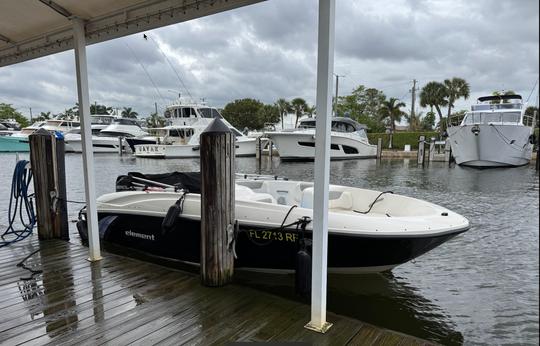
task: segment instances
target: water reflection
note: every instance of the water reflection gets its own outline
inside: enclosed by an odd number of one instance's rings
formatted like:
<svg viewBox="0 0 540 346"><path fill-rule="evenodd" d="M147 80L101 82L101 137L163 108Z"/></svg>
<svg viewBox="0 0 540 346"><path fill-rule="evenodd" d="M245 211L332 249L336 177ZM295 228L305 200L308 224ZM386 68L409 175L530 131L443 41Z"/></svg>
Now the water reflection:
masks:
<svg viewBox="0 0 540 346"><path fill-rule="evenodd" d="M398 331L447 345L461 345L464 339L462 334L458 331L456 326L442 308L422 295L419 290L402 278L389 273L383 274L359 275L328 275L328 310L340 314L352 317L368 323ZM242 284L273 293L291 299L301 299L294 294L294 275L278 275L237 271L235 275L235 280Z"/></svg>

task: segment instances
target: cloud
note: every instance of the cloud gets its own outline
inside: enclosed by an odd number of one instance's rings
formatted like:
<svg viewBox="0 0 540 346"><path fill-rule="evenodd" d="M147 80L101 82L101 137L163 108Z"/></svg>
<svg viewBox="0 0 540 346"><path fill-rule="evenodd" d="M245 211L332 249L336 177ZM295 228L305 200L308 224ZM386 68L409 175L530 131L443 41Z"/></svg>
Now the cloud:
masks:
<svg viewBox="0 0 540 346"><path fill-rule="evenodd" d="M145 40L138 34L88 47L90 101L117 107L130 106L143 115L150 114L156 102L161 109L179 93L205 99L212 105L220 107L237 98L252 97L271 104L278 98L304 97L311 103L315 103L317 46L317 2L312 0L268 1L239 9L147 32L149 39ZM418 80L420 87L430 81L460 76L470 82L473 98L500 89L511 89L528 96L538 75L539 53L538 0L471 1L459 0L387 0L375 2L360 2L352 0L338 0L336 9L335 72L346 77L340 79L340 94L348 93L359 84L380 88L388 95L409 102L412 79ZM12 103L24 113L46 111L59 112L74 105L77 99L73 52L69 51L0 69L0 102ZM456 108L467 108L470 101L460 101Z"/></svg>

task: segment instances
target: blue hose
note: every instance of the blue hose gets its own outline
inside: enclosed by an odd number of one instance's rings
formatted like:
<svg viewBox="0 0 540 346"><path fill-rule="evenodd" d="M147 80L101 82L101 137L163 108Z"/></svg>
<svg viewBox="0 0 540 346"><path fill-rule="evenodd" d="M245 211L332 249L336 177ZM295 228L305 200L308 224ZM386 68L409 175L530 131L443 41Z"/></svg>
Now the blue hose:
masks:
<svg viewBox="0 0 540 346"><path fill-rule="evenodd" d="M31 235L36 222L36 218L31 198L28 194L28 189L32 178L32 174L31 170L27 168L28 161L21 160L17 162L14 172L12 182L9 208L8 213L9 222L6 231L1 235L0 248L22 240ZM21 223L24 228L19 230L15 229L15 221L18 215Z"/></svg>

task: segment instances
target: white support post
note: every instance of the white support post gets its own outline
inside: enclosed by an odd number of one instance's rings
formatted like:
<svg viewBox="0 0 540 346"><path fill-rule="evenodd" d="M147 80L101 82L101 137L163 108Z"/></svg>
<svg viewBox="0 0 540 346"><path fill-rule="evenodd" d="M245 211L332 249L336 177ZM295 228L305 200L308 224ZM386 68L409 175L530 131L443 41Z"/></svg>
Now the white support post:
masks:
<svg viewBox="0 0 540 346"><path fill-rule="evenodd" d="M99 233L95 189L95 181L93 161L93 152L91 126L89 96L87 65L86 52L86 43L84 21L79 18L72 18L74 38L74 44L76 68L78 98L79 104L79 114L81 129L82 146L83 168L86 199L86 212L89 248L89 261L97 261L101 259Z"/></svg>
<svg viewBox="0 0 540 346"><path fill-rule="evenodd" d="M330 155L330 138L332 107L332 81L334 58L335 10L335 0L319 0L318 49L317 84L316 107L317 111L316 128L314 202L313 215L312 275L311 320L305 327L311 330L324 333L332 326L326 320L327 278L328 215L329 179Z"/></svg>

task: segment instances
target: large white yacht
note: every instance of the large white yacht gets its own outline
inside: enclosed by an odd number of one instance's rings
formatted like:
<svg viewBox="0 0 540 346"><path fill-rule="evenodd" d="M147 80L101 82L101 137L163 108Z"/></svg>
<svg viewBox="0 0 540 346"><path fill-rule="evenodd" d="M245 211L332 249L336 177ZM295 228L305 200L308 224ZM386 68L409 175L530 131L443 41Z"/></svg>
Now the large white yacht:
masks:
<svg viewBox="0 0 540 346"><path fill-rule="evenodd" d="M99 114L97 115L91 115L91 127L93 150L96 153L114 153L119 151L120 144L119 137L124 137L129 136L133 133L140 134L142 131L134 119L125 119L129 122L124 122L122 118L118 118L109 114ZM64 137L65 141L65 151L70 152L81 153L82 149L81 128L79 127L67 132ZM128 148L123 142L123 149ZM123 123L115 123L119 120ZM107 132L101 132L105 130Z"/></svg>
<svg viewBox="0 0 540 346"><path fill-rule="evenodd" d="M331 159L347 159L370 158L376 157L377 147L369 143L365 126L349 118L339 117L333 117L331 127ZM281 160L313 160L315 156L315 143L316 131L315 133L316 122L315 118L301 119L298 128L291 130L287 130L268 132L264 133L271 138L279 153Z"/></svg>
<svg viewBox="0 0 540 346"><path fill-rule="evenodd" d="M534 139L533 134L536 119L531 116L524 115L526 107L522 101L522 97L518 95L504 95L502 96L486 96L478 98L478 103L471 106L471 110L461 119L454 117L449 119L447 131L449 135L452 152L457 164L475 167L503 167L520 166L528 164L531 159Z"/></svg>
<svg viewBox="0 0 540 346"><path fill-rule="evenodd" d="M157 130L158 132L154 138L144 137L131 138L127 140L135 149L134 154L136 157L157 158L195 158L200 156L199 149L199 136L214 118L221 118L236 136L236 156L255 156L255 145L256 139L247 137L235 128L228 122L224 119L217 109L203 104L193 103L183 103L179 102L173 105L168 106L165 112L165 116L171 125Z"/></svg>

